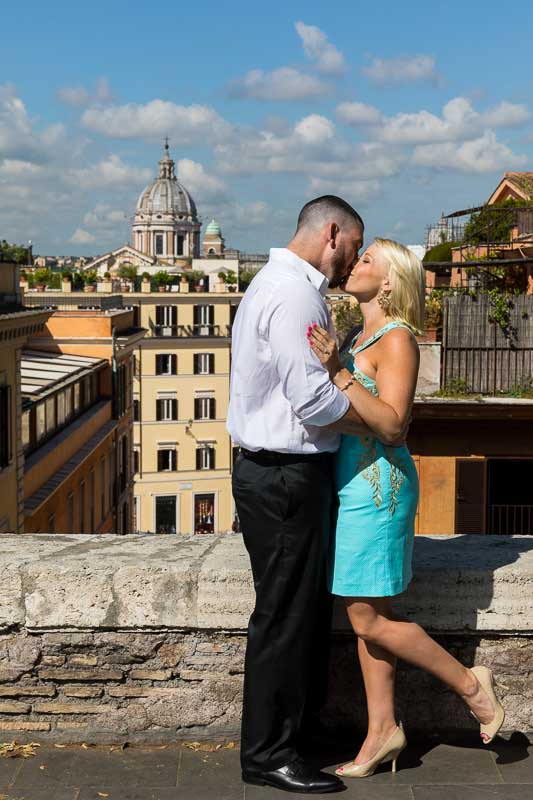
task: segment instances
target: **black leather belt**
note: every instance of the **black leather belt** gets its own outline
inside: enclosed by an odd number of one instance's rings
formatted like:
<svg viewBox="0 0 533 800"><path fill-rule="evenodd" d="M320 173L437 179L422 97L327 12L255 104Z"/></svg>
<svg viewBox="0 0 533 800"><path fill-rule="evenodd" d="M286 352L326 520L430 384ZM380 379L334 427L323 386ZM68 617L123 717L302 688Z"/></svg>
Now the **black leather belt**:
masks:
<svg viewBox="0 0 533 800"><path fill-rule="evenodd" d="M331 452L307 453L284 453L262 449L258 451L251 451L241 447L240 450L244 457L260 464L269 465L282 465L299 463L304 462L321 462L330 460L333 455Z"/></svg>

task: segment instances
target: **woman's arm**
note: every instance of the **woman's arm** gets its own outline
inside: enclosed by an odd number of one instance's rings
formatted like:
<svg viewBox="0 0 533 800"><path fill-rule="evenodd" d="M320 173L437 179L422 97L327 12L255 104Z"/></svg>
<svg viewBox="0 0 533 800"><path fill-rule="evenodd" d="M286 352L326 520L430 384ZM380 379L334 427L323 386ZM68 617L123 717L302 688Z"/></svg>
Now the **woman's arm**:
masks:
<svg viewBox="0 0 533 800"><path fill-rule="evenodd" d="M419 350L414 338L406 329L395 329L387 334L386 347L377 367L376 380L379 397L375 396L357 381L353 381L343 392L366 424L381 441L387 444L396 444L402 437L409 423L416 386L419 362ZM324 329L314 328L310 336L310 343L315 353L328 370L333 381L342 390L352 377L352 373L341 365L333 338Z"/></svg>

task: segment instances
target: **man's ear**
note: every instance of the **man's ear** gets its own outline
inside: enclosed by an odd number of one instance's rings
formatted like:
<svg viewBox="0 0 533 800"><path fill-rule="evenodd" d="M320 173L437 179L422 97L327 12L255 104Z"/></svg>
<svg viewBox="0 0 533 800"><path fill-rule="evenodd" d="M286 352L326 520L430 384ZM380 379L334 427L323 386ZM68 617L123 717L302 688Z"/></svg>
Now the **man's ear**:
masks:
<svg viewBox="0 0 533 800"><path fill-rule="evenodd" d="M328 225L327 230L328 236L328 240L332 249L336 249L336 240L339 232L339 228L337 224L333 222Z"/></svg>

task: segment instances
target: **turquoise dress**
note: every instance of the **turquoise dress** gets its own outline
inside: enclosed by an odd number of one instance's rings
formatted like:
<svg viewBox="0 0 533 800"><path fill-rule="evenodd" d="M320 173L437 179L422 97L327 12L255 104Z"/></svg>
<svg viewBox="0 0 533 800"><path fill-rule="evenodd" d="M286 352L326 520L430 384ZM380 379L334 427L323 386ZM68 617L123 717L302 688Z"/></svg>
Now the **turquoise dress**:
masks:
<svg viewBox="0 0 533 800"><path fill-rule="evenodd" d="M374 437L343 435L335 464L335 477L339 500L338 518L330 556L329 582L330 592L345 597L382 597L396 595L405 590L412 577L411 567L415 520L419 489L416 468L406 446L398 447L386 446ZM389 323L363 344L354 348L357 336L349 350L342 354L343 363L367 390L378 396L376 383L353 364L356 354L369 347L394 327L407 327L402 323L395 321Z"/></svg>

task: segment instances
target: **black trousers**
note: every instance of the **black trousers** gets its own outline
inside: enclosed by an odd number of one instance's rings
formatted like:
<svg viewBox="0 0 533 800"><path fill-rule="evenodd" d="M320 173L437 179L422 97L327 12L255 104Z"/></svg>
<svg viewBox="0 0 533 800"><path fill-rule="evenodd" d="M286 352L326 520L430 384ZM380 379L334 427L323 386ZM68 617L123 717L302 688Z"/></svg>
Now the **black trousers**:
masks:
<svg viewBox="0 0 533 800"><path fill-rule="evenodd" d="M246 547L250 556L256 595L256 604L249 623L245 667L241 753L242 769L274 770L294 760L303 718L319 709L325 699L331 618L332 599L326 589L325 562L332 515L332 460L330 454L308 457L266 453L248 454L238 455L233 474L233 493Z"/></svg>

